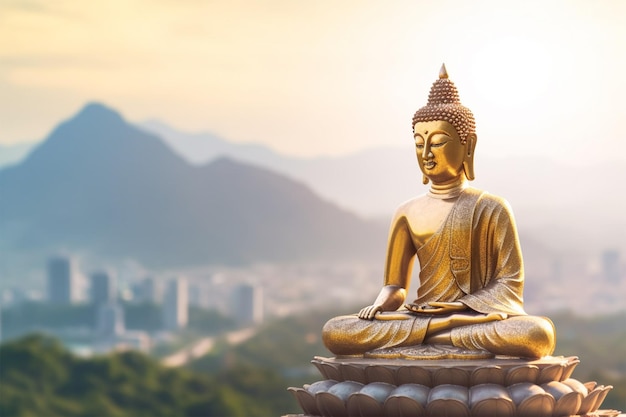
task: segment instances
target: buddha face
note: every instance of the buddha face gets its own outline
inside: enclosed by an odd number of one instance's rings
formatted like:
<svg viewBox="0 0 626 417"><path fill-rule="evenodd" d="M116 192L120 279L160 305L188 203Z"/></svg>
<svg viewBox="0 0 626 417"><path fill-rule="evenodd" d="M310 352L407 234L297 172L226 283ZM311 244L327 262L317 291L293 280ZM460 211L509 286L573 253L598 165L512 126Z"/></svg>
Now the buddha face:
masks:
<svg viewBox="0 0 626 417"><path fill-rule="evenodd" d="M414 127L414 134L417 158L421 170L425 176L435 184L444 184L458 179L463 173L463 163L469 155L467 151L467 145L463 144L456 130L449 122L443 121L417 122Z"/></svg>

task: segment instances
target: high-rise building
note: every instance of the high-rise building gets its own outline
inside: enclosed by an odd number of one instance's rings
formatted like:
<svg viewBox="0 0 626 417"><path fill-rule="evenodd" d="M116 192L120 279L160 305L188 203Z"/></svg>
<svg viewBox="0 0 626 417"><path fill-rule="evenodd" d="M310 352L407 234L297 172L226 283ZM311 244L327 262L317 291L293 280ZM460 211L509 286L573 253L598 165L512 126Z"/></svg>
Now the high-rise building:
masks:
<svg viewBox="0 0 626 417"><path fill-rule="evenodd" d="M48 261L47 276L47 282L48 298L49 302L57 304L70 304L76 301L78 297L78 278L76 270L76 265L74 260L68 257L59 256L52 258Z"/></svg>
<svg viewBox="0 0 626 417"><path fill-rule="evenodd" d="M113 302L109 302L99 306L97 310L97 316L96 333L99 338L104 339L110 339L121 335L125 332L124 317L124 313L122 307Z"/></svg>
<svg viewBox="0 0 626 417"><path fill-rule="evenodd" d="M90 291L92 304L99 306L114 302L117 299L116 294L115 275L109 271L99 271L91 274L91 286Z"/></svg>
<svg viewBox="0 0 626 417"><path fill-rule="evenodd" d="M233 316L240 324L245 325L260 324L263 320L263 295L262 288L256 285L245 283L238 286L234 289L231 307L231 311Z"/></svg>
<svg viewBox="0 0 626 417"><path fill-rule="evenodd" d="M164 327L169 330L174 330L186 327L188 320L188 290L186 278L179 277L168 281L164 296L163 311Z"/></svg>
<svg viewBox="0 0 626 417"><path fill-rule="evenodd" d="M162 293L160 283L153 277L147 277L139 282L136 287L136 292L135 296L138 301L159 304L162 299Z"/></svg>

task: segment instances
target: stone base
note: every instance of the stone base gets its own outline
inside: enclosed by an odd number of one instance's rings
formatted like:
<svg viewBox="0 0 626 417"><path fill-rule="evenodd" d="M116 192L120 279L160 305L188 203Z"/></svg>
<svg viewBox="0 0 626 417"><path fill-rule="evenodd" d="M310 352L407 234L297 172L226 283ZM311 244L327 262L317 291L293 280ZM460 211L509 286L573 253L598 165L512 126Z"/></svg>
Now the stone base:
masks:
<svg viewBox="0 0 626 417"><path fill-rule="evenodd" d="M360 357L326 358L316 356L312 362L325 379L300 388L289 388L298 401L306 416L322 416L326 417L353 416L467 416L580 416L613 417L621 414L613 410L599 410L600 405L612 387L599 385L594 382L582 383L570 377L579 360L575 357L551 357L530 361L516 358L425 360L393 359L376 359Z"/></svg>

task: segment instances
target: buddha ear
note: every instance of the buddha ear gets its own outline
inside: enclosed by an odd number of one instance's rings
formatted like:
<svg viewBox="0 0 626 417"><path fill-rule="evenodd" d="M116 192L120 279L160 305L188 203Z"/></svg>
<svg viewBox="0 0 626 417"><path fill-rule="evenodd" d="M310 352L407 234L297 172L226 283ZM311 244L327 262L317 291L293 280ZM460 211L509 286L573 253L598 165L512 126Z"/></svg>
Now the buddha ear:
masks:
<svg viewBox="0 0 626 417"><path fill-rule="evenodd" d="M465 153L463 161L463 167L464 173L467 179L471 181L475 179L474 168L474 152L476 145L477 139L477 135L474 133L472 133L467 136L465 146Z"/></svg>
<svg viewBox="0 0 626 417"><path fill-rule="evenodd" d="M422 181L424 185L428 184L429 180L429 178L425 175L423 175L423 179Z"/></svg>

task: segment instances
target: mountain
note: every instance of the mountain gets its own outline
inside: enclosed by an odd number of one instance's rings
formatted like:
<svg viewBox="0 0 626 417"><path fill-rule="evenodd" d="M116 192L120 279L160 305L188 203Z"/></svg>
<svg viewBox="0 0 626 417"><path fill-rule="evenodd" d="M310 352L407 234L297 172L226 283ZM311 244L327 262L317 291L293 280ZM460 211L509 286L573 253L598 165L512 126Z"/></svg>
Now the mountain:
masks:
<svg viewBox="0 0 626 417"><path fill-rule="evenodd" d="M360 218L320 198L306 186L269 170L221 157L205 165L193 166L174 153L158 137L130 125L118 113L100 104L89 104L71 119L61 124L22 163L0 171L0 213L0 234L3 246L12 250L31 250L45 248L85 249L101 256L136 259L148 266L184 266L210 264L238 264L263 261L334 259L363 259L383 253L387 227Z"/></svg>
<svg viewBox="0 0 626 417"><path fill-rule="evenodd" d="M197 133L188 133L180 131L156 119L152 119L135 125L140 128L158 136L182 158L195 165L201 165L220 157L232 157L245 162L257 163L261 161L265 162L264 166L280 161L284 157L265 146L253 143L235 143L209 132Z"/></svg>
<svg viewBox="0 0 626 417"><path fill-rule="evenodd" d="M283 155L263 145L247 143L234 143L211 133L185 133L157 120L152 120L137 124L138 127L158 136L179 155L191 163L196 164L206 163L216 158L225 156L275 170L308 185L323 197L363 216L389 218L398 204L420 193L421 177L413 155L405 149L389 148L380 148L370 149L345 156L335 157L325 156L306 158Z"/></svg>
<svg viewBox="0 0 626 417"><path fill-rule="evenodd" d="M477 179L471 185L504 197L512 204L521 232L534 235L537 240L556 250L600 251L612 247L626 251L624 238L626 201L617 190L623 189L622 179L626 177L626 165L620 161L604 162L591 160L584 164L564 164L544 158L523 156L502 158L485 157L479 141L475 162ZM169 146L191 163L203 163L224 155L280 172L308 185L323 197L361 215L389 219L394 210L401 202L426 191L409 139L406 147L401 149L390 147L370 149L343 156L329 157L301 158L283 155L258 145L232 143L209 133L190 134L179 131L161 122L152 121L137 125L142 129L159 134ZM541 143L542 138L533 138L535 144Z"/></svg>
<svg viewBox="0 0 626 417"><path fill-rule="evenodd" d="M12 145L0 145L0 169L6 166L16 164L22 161L35 146L35 142L30 142L26 143L20 143Z"/></svg>

